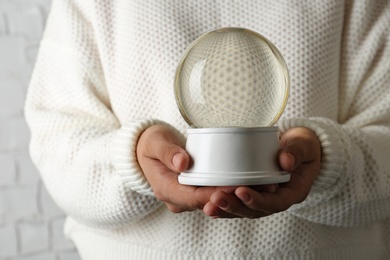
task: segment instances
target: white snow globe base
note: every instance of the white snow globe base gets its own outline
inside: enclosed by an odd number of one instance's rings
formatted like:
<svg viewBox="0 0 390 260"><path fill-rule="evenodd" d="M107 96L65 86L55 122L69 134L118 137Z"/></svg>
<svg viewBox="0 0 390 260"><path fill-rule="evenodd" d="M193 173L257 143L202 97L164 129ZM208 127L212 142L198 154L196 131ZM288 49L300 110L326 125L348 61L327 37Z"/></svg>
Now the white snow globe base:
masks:
<svg viewBox="0 0 390 260"><path fill-rule="evenodd" d="M277 161L277 157L279 149L279 134L278 127L261 127L257 128L196 128L187 130L187 138L186 149L192 159L192 163L189 169L179 175L178 179L179 183L186 185L201 186L239 186L259 185L288 182L290 179L290 174L280 170Z"/></svg>

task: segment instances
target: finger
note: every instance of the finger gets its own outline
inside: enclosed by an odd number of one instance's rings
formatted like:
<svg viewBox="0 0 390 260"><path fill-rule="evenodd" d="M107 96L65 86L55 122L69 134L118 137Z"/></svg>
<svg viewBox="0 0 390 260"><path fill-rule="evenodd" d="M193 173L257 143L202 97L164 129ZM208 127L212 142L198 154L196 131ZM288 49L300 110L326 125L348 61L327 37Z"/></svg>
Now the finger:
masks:
<svg viewBox="0 0 390 260"><path fill-rule="evenodd" d="M290 196L287 200L283 200L281 196L280 198L280 193L262 193L258 192L248 189L241 188L236 190L236 195L242 202L244 204L249 208L256 210L261 211L265 213L270 214L283 211L293 204Z"/></svg>
<svg viewBox="0 0 390 260"><path fill-rule="evenodd" d="M261 192L267 192L272 193L276 192L276 191L279 186L279 184L268 184L264 185L260 185L250 186L250 188L256 191Z"/></svg>
<svg viewBox="0 0 390 260"><path fill-rule="evenodd" d="M251 218L255 218L262 217L266 215L265 213L251 208L249 208L245 205L238 199L234 195L225 193L226 192L218 191L211 196L210 201L212 203L219 207L220 209L229 214L238 217Z"/></svg>
<svg viewBox="0 0 390 260"><path fill-rule="evenodd" d="M210 202L207 202L205 206L203 207L203 211L205 214L206 215L212 218L236 218L237 216L224 211L221 209L216 205ZM216 187L216 191L222 191L229 194L234 194L234 192L237 187L238 186L218 186L220 187Z"/></svg>
<svg viewBox="0 0 390 260"><path fill-rule="evenodd" d="M237 186L220 186L216 187L217 192L218 191L222 191L229 194L234 194L235 190L239 187Z"/></svg>
<svg viewBox="0 0 390 260"><path fill-rule="evenodd" d="M306 198L310 190L311 189L306 189L304 185L302 185L303 179L299 177L291 180L291 182L284 186L280 186L274 193L264 192L258 192L254 190L247 187L241 187L236 190L235 194L241 201L244 204L249 208L261 211L270 214L280 212L286 210L293 205L302 202Z"/></svg>
<svg viewBox="0 0 390 260"><path fill-rule="evenodd" d="M209 202L204 206L203 211L205 214L206 215L212 218L237 218L237 216L224 211L221 209L216 205L210 202Z"/></svg>
<svg viewBox="0 0 390 260"><path fill-rule="evenodd" d="M235 204L234 200L231 208L225 208L223 209L216 205L211 202L208 203L204 206L203 211L205 214L213 218L223 218L252 217L262 217L267 215L269 215L263 212L258 212L255 208L256 212L250 212L251 215L249 215L244 213L240 214L227 212L229 211L234 212L235 210L238 211L240 210L237 207L234 211L234 202ZM251 186L251 188L257 191L270 192L272 193L275 192L278 186L277 184L268 184L270 185L265 185ZM229 187L217 187L217 191L222 191L228 194L234 194L235 190L239 187L235 186L231 186ZM233 199L236 200L236 198Z"/></svg>

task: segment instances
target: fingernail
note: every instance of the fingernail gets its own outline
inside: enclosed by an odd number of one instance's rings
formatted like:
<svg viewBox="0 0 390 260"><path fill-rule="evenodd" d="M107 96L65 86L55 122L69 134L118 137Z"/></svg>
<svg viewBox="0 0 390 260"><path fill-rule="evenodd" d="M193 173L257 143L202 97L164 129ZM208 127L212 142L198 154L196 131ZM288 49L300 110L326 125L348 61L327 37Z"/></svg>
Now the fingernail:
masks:
<svg viewBox="0 0 390 260"><path fill-rule="evenodd" d="M174 166L176 169L180 169L181 163L184 157L185 156L181 153L176 153L178 154L175 154L172 160L172 162Z"/></svg>

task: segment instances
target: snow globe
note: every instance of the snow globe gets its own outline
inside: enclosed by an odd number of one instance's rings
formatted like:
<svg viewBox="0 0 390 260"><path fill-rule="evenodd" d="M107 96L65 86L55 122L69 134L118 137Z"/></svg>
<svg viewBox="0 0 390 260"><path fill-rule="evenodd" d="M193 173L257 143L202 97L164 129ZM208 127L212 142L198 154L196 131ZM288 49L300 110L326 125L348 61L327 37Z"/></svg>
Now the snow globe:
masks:
<svg viewBox="0 0 390 260"><path fill-rule="evenodd" d="M265 37L251 30L240 28L222 28L207 33L196 39L186 50L176 69L174 88L177 105L182 116L190 127L187 131L186 149L192 160L189 169L179 175L178 180L181 184L200 186L219 186L256 185L287 182L290 178L290 174L281 170L277 162L277 157L279 149L279 129L275 124L282 114L287 103L290 83L287 66L279 50Z"/></svg>

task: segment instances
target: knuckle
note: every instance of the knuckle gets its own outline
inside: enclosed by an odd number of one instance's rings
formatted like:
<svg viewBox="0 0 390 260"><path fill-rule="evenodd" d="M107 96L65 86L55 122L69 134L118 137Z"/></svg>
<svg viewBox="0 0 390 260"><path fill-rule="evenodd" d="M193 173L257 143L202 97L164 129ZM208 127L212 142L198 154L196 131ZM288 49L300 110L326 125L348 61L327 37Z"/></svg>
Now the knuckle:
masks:
<svg viewBox="0 0 390 260"><path fill-rule="evenodd" d="M155 190L154 193L156 197L159 201L166 202L167 200L167 198L164 194L164 193L159 190Z"/></svg>
<svg viewBox="0 0 390 260"><path fill-rule="evenodd" d="M192 208L194 209L198 209L202 210L204 207L206 203L203 202L195 197L192 202L191 205Z"/></svg>
<svg viewBox="0 0 390 260"><path fill-rule="evenodd" d="M167 208L173 213L181 213L185 211L182 207L179 207L171 204L167 204Z"/></svg>
<svg viewBox="0 0 390 260"><path fill-rule="evenodd" d="M158 189L154 190L155 195L157 199L165 203L171 203L173 202L175 198L171 191L172 191L176 189L175 184L174 182L168 182L170 183L165 183L165 185L162 185L158 186Z"/></svg>
<svg viewBox="0 0 390 260"><path fill-rule="evenodd" d="M208 203L210 199L210 195L206 196L205 195L202 191L202 189L197 189L199 188L195 189L193 197L192 208L197 209L203 210L204 206Z"/></svg>
<svg viewBox="0 0 390 260"><path fill-rule="evenodd" d="M278 212L282 212L286 210L291 206L289 205L288 204L283 202L284 203L280 203L276 205L275 205L274 209L274 213Z"/></svg>
<svg viewBox="0 0 390 260"><path fill-rule="evenodd" d="M296 204L301 203L307 198L308 194L309 193L302 193L298 198Z"/></svg>
<svg viewBox="0 0 390 260"><path fill-rule="evenodd" d="M192 206L193 209L197 209L202 210L204 208L205 204L201 202L196 200L196 201L193 202L191 206Z"/></svg>
<svg viewBox="0 0 390 260"><path fill-rule="evenodd" d="M292 205L287 204L283 204L285 205L281 205L283 206L281 207L279 212L285 211L289 209L291 206Z"/></svg>

